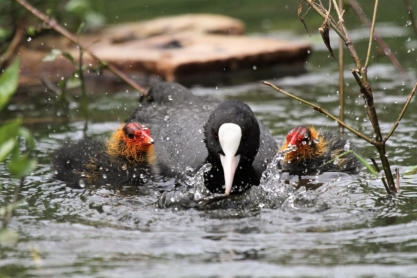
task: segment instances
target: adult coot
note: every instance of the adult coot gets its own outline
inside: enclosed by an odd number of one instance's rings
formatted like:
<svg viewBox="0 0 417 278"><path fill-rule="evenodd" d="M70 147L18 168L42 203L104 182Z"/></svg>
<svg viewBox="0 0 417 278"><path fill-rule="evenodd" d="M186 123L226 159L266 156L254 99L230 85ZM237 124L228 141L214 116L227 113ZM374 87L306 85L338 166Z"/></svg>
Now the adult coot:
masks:
<svg viewBox="0 0 417 278"><path fill-rule="evenodd" d="M285 154L284 159L280 161L279 167L284 171L294 175L308 175L323 172L332 171L352 173L357 173L359 166L359 162L353 154L349 153L339 158L336 157L351 149L350 142L344 137L338 134L326 131L321 134L312 127L308 128L302 126L298 126L288 132L285 143L279 151Z"/></svg>
<svg viewBox="0 0 417 278"><path fill-rule="evenodd" d="M135 121L130 121L117 130L106 143L91 139L83 139L75 143L62 147L56 152L53 165L56 171L56 177L70 185L82 185L86 184L95 185L115 184L120 185L133 185L142 184L144 180L152 176L155 166L155 160L153 148L153 140L150 136L150 130L146 127Z"/></svg>
<svg viewBox="0 0 417 278"><path fill-rule="evenodd" d="M206 163L210 163L213 167L204 175L205 185L211 192L228 194L241 192L253 185L259 184L261 174L276 152L276 143L270 133L256 118L249 106L238 100L229 100L222 102L212 97L194 96L187 88L175 83L159 83L150 90L148 95L132 114L130 120L146 123L150 127L155 143L155 156L160 168L161 174L170 177L183 177L187 168L196 170Z"/></svg>

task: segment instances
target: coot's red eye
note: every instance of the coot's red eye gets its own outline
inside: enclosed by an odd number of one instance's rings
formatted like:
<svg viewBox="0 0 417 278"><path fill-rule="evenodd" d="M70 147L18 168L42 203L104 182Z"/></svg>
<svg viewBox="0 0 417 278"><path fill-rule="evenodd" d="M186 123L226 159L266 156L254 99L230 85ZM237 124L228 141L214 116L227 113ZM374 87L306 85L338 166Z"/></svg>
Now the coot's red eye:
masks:
<svg viewBox="0 0 417 278"><path fill-rule="evenodd" d="M218 139L218 135L216 131L214 130L212 130L213 136L217 139Z"/></svg>

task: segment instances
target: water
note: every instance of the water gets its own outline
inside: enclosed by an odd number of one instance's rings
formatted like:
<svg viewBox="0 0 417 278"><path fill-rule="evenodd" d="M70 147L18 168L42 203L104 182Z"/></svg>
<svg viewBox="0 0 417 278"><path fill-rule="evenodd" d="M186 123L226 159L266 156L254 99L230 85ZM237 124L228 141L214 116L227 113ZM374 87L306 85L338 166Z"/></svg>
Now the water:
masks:
<svg viewBox="0 0 417 278"><path fill-rule="evenodd" d="M296 178L283 179L273 167L264 174L261 185L242 195L226 199L219 197L209 200L198 175L182 182L186 188L162 193L154 187L175 189L173 180L156 183L150 182L142 187L104 188L71 188L54 179L50 163L53 152L67 139L74 140L82 139L84 124L77 99L71 102L70 121L55 117L60 108L43 92L14 100L4 117L11 118L22 114L37 141L36 150L39 166L26 180L20 194L23 201L9 227L19 232L20 239L16 245L2 246L0 250L0 273L8 277L287 277L416 277L417 270L417 174L401 177L401 192L395 197L387 196L380 181L364 170L358 175L329 173L300 180ZM235 85L219 84L215 87L194 86L193 91L200 95L215 95L225 98L238 98L247 102L259 117L272 131L277 141L281 142L292 127L300 124L335 129L334 123L311 109L288 98L257 82ZM317 49L306 66L307 73L270 80L287 90L321 105L331 112L337 115L337 68L325 52ZM411 87L412 81L403 79L383 57L369 68L383 133L389 131ZM89 106L90 111L87 135L97 138L107 138L134 109L138 94L122 92L92 96ZM414 99L396 132L389 141L388 154L394 167L405 173L411 167L417 165L415 100ZM371 126L366 122L362 101L347 69L347 122L368 135ZM11 198L16 181L6 176L4 166L0 164L0 204ZM375 151L364 142L351 136L352 143L364 157L376 157ZM402 53L399 57L413 81L415 76L415 56ZM402 34L396 43L400 47L410 44L407 34ZM360 35L363 29L357 29L354 34ZM392 26L384 30L389 35ZM309 191L312 185L319 189ZM275 32L267 36L278 36Z"/></svg>

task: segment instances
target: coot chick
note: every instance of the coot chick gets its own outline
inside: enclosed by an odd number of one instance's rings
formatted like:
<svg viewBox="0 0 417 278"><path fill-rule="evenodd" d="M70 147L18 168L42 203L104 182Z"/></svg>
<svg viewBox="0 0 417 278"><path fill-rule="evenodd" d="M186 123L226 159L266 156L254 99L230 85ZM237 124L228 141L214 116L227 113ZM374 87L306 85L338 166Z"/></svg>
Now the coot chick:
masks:
<svg viewBox="0 0 417 278"><path fill-rule="evenodd" d="M78 142L72 144L61 148L56 152L54 162L54 167L56 171L56 178L66 182L69 185L97 185L97 186L109 184L116 185L139 185L144 183L144 180L152 176L154 169L155 160L153 148L153 140L150 136L150 130L146 127L137 122L128 122L117 130L106 143L91 139L83 139Z"/></svg>
<svg viewBox="0 0 417 278"><path fill-rule="evenodd" d="M337 156L351 149L350 142L345 138L337 133L325 132L321 134L312 127L308 128L299 126L288 132L285 143L280 150L285 156L278 166L284 171L294 175L309 175L324 172L338 172L357 173L360 165L356 157L351 153L345 155L339 158Z"/></svg>
<svg viewBox="0 0 417 278"><path fill-rule="evenodd" d="M187 167L197 171L202 165L208 163L212 165L211 170L204 175L205 186L213 193L220 193L231 194L242 192L254 185L258 185L260 181L260 176L276 152L276 143L269 131L256 118L249 106L238 100L230 100L222 102L212 97L194 96L187 88L175 83L159 83L150 90L146 101L137 107L130 119L147 124L151 128L155 144L155 156L162 175L169 177L184 178Z"/></svg>

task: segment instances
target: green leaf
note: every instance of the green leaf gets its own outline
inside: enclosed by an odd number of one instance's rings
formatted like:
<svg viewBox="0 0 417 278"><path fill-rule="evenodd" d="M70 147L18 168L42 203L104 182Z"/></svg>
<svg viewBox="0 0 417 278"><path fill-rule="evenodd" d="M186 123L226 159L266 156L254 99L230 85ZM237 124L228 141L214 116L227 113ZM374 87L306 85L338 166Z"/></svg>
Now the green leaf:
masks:
<svg viewBox="0 0 417 278"><path fill-rule="evenodd" d="M329 161L320 166L321 167L334 162L336 160L342 157L351 153L362 163L362 165L366 167L371 173L377 177L378 177L378 174L372 166L368 163L367 163L365 159L358 154L352 150L349 150L335 157Z"/></svg>
<svg viewBox="0 0 417 278"><path fill-rule="evenodd" d="M81 82L79 78L77 78L73 77L69 79L67 83L67 87L65 88L70 89L79 88L81 86Z"/></svg>
<svg viewBox="0 0 417 278"><path fill-rule="evenodd" d="M7 30L1 27L0 28L0 40L4 40L10 35L10 31Z"/></svg>
<svg viewBox="0 0 417 278"><path fill-rule="evenodd" d="M11 66L7 68L4 72L0 77L0 110L2 109L9 100L10 98L15 92L18 86L19 72L19 67L20 63L19 59L15 59L15 60Z"/></svg>
<svg viewBox="0 0 417 278"><path fill-rule="evenodd" d="M16 138L11 138L5 142L4 143L0 145L0 162L4 160L11 152L14 148L16 144Z"/></svg>
<svg viewBox="0 0 417 278"><path fill-rule="evenodd" d="M0 127L0 162L4 160L13 150L15 148L17 141L17 137L20 127L21 123L21 119L16 119Z"/></svg>
<svg viewBox="0 0 417 278"><path fill-rule="evenodd" d="M69 53L67 52L62 52L62 55L66 58L75 66L76 66L76 62L74 57Z"/></svg>
<svg viewBox="0 0 417 278"><path fill-rule="evenodd" d="M17 178L20 178L29 175L36 167L37 163L35 159L29 157L28 154L23 154L25 155L19 156L11 160L8 165L9 172Z"/></svg>
<svg viewBox="0 0 417 278"><path fill-rule="evenodd" d="M358 154L356 152L352 151L353 154L374 176L378 177L378 174L376 170L368 163L367 163L365 159Z"/></svg>
<svg viewBox="0 0 417 278"><path fill-rule="evenodd" d="M0 207L0 216L3 215L7 214L5 213L11 213L9 212L13 211L24 203L24 202L25 201L22 200L18 201L14 203L12 203L6 206Z"/></svg>
<svg viewBox="0 0 417 278"><path fill-rule="evenodd" d="M105 24L105 17L102 15L93 11L89 11L85 16L85 19L87 23L88 28L91 29L97 29L101 27Z"/></svg>
<svg viewBox="0 0 417 278"><path fill-rule="evenodd" d="M14 138L18 135L19 129L21 125L22 120L19 118L17 118L7 123L0 127L0 145L4 142L10 139L10 138Z"/></svg>
<svg viewBox="0 0 417 278"><path fill-rule="evenodd" d="M17 232L11 229L4 229L0 230L0 245L12 245L16 243L19 237Z"/></svg>
<svg viewBox="0 0 417 278"><path fill-rule="evenodd" d="M31 36L35 36L36 34L36 27L34 26L28 26L26 29L26 31L27 35Z"/></svg>
<svg viewBox="0 0 417 278"><path fill-rule="evenodd" d="M21 127L20 127L18 131L18 135L24 138L26 142L26 146L28 150L32 150L35 146L35 142L30 132L27 128Z"/></svg>
<svg viewBox="0 0 417 278"><path fill-rule="evenodd" d="M414 166L414 168L412 168L402 175L413 175L417 174L417 166Z"/></svg>
<svg viewBox="0 0 417 278"><path fill-rule="evenodd" d="M90 6L87 0L70 0L65 6L65 10L72 13L82 16L87 13L90 9Z"/></svg>
<svg viewBox="0 0 417 278"><path fill-rule="evenodd" d="M44 62L48 62L55 61L58 56L62 54L61 50L57 49L52 49L50 53L41 60Z"/></svg>

